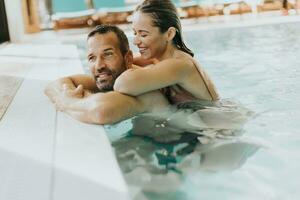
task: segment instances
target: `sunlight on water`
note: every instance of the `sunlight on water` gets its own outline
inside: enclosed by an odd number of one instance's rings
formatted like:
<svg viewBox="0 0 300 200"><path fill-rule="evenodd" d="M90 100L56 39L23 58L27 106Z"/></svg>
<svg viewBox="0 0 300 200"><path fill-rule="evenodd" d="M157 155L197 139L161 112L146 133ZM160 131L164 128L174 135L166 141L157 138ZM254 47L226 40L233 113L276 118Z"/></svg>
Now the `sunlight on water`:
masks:
<svg viewBox="0 0 300 200"><path fill-rule="evenodd" d="M190 134L183 143L179 144L167 143L168 136L155 142L155 138L150 138L134 135L146 135L141 133L166 133L165 125L160 125L160 132L156 126L165 123L163 119L145 124L136 132L130 120L111 126L105 127L112 140L121 169L135 199L176 199L181 200L216 199L245 200L262 199L266 200L281 199L295 200L300 198L300 176L298 172L300 168L300 77L300 23L291 23L289 24L272 25L256 27L186 32L185 37L187 42L195 52L196 58L213 78L222 97L241 104L234 110L226 113L223 109L215 110L211 108L194 113L194 118L190 119L185 115L184 123L195 127ZM180 133L175 137L183 139L181 133L176 126L176 130L169 131L172 135ZM235 125L231 119L239 119ZM156 127L155 131L150 130L150 126ZM218 113L223 113L222 117L217 117ZM199 129L204 129L199 133L194 132ZM225 129L235 130L226 133Z"/></svg>

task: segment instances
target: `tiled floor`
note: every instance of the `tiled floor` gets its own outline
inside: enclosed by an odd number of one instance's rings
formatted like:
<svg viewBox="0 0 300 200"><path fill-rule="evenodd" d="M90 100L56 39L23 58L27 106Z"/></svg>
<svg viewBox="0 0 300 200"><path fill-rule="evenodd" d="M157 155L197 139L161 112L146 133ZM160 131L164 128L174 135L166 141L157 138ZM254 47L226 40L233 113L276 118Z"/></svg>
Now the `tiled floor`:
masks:
<svg viewBox="0 0 300 200"><path fill-rule="evenodd" d="M14 98L15 94L20 86L23 80L24 79L16 77L10 76L6 76L0 75L0 86L1 84L0 93L0 120L1 120L13 98Z"/></svg>

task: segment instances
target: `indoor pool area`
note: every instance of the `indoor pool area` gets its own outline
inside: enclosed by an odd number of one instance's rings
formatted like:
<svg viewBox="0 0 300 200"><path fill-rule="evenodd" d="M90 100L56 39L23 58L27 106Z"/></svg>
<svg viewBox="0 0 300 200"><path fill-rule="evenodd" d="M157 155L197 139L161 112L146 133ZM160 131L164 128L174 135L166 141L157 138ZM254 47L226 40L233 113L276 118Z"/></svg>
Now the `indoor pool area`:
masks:
<svg viewBox="0 0 300 200"><path fill-rule="evenodd" d="M0 200L204 200L300 200L300 194L300 130L300 0L171 0L118 0L114 1L94 0L34 0L18 1L0 0ZM161 71L157 68L149 74L144 72L158 66L151 66L135 74L123 32L128 37L129 45L135 56L143 55L146 59L136 60L153 64L171 63ZM184 71L191 52L184 45L193 51L195 60L201 67L197 74L192 65ZM157 96L143 99L143 95L158 88ZM87 39L88 35L96 26L98 30ZM180 41L180 22L184 41ZM125 40L125 45L116 45L121 39ZM130 88L125 92L116 86ZM122 73L130 75L122 80ZM158 17L161 11L166 17ZM110 27L113 32L104 30Z"/></svg>
<svg viewBox="0 0 300 200"><path fill-rule="evenodd" d="M154 140L150 137L143 137L136 133L135 126L131 123L138 121L138 117L110 126L105 126L108 136L112 142L119 163L131 191L137 199L174 200L191 199L195 200L202 199L262 199L269 200L282 199L297 200L300 194L297 186L300 184L300 178L297 172L300 166L299 144L300 98L299 60L300 50L300 23L287 23L250 27L226 28L219 30L193 30L185 32L185 38L190 47L195 51L195 57L214 79L222 98L238 103L243 109L239 110L239 116L232 115L232 110L237 111L236 106L229 107L224 104L225 109L215 111L216 123L220 122L217 115L226 113L232 117L239 117L252 113L241 126L238 134L222 133L223 127L206 127L204 132L211 141L206 141L192 137L169 143ZM152 128L163 122L156 120L150 131L147 124L142 125L137 131L155 135L155 130L164 135L164 129L168 132L165 126L159 130ZM191 123L204 123L200 119L192 122L185 116L181 120ZM205 115L210 116L209 112L199 117L205 120ZM230 124L226 129L231 130ZM141 119L141 124L146 123Z"/></svg>

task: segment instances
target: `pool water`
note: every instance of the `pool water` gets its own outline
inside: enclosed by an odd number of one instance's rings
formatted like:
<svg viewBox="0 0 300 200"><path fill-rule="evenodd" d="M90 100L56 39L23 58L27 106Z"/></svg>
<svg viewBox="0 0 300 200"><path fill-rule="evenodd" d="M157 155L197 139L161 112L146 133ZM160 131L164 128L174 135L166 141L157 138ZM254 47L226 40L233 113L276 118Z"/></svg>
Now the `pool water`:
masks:
<svg viewBox="0 0 300 200"><path fill-rule="evenodd" d="M300 198L300 176L298 172L300 168L300 61L300 23L287 23L286 24L268 25L253 27L190 31L184 33L188 45L194 50L196 58L213 78L222 97L227 98L234 102L239 102L253 114L237 130L231 131L230 134L219 132L209 141L202 141L199 135L189 134L182 143L173 142L169 143L155 141L148 137L134 135L133 126L130 119L114 125L105 127L114 147L120 165L133 197L137 199L148 199L209 200L213 199L248 200L258 199L271 200L295 200Z"/></svg>

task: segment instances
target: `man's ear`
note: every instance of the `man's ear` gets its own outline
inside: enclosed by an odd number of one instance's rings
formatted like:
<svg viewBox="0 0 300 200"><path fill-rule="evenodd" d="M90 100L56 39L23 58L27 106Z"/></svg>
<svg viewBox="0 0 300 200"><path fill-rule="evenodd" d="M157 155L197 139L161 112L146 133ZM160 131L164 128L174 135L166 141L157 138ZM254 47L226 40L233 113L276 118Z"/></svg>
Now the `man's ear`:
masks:
<svg viewBox="0 0 300 200"><path fill-rule="evenodd" d="M176 34L176 28L174 27L169 27L167 31L167 40L168 42L172 41Z"/></svg>
<svg viewBox="0 0 300 200"><path fill-rule="evenodd" d="M128 51L125 56L126 68L128 69L132 67L133 63L133 54L131 50L128 50Z"/></svg>

